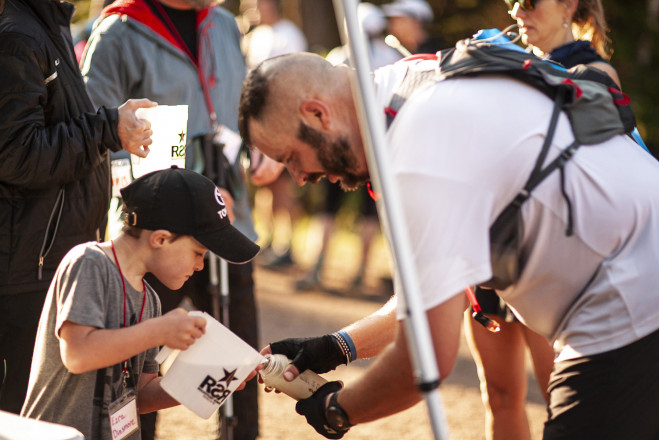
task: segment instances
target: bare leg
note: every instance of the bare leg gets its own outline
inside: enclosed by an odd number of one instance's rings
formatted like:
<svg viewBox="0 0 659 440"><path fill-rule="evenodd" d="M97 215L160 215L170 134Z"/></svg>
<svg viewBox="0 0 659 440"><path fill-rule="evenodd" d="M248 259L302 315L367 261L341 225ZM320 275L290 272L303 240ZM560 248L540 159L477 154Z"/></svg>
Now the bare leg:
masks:
<svg viewBox="0 0 659 440"><path fill-rule="evenodd" d="M547 403L549 401L547 387L548 389L549 378L553 367L554 355L553 349L547 340L542 336L534 332L525 326L523 326L524 336L526 340L526 344L529 349L533 362L534 370L537 382Z"/></svg>
<svg viewBox="0 0 659 440"><path fill-rule="evenodd" d="M525 342L522 324L501 322L501 331L495 334L490 332L471 318L468 311L465 315L465 334L477 366L481 387L481 393L486 411L486 440L530 440L530 431L525 409L527 389L527 379L525 365Z"/></svg>
<svg viewBox="0 0 659 440"><path fill-rule="evenodd" d="M360 287L363 282L364 277L368 263L370 249L373 239L379 230L379 222L376 216L363 216L361 222L361 234L362 242L360 267L356 276L352 283L353 287Z"/></svg>

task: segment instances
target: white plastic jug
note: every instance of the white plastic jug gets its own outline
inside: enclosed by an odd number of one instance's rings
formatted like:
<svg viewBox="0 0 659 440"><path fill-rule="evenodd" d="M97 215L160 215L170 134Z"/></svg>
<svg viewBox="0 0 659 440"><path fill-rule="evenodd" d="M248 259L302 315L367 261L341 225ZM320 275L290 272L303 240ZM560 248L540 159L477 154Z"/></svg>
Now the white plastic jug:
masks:
<svg viewBox="0 0 659 440"><path fill-rule="evenodd" d="M162 388L176 400L202 418L209 418L226 400L264 358L254 349L207 313L193 310L190 314L204 317L207 321L205 334L185 351L174 351L164 347L156 359L160 364L171 355L176 357L161 381Z"/></svg>
<svg viewBox="0 0 659 440"><path fill-rule="evenodd" d="M178 105L172 106L160 105L152 108L140 108L136 110L136 117L150 121L153 134L151 138L153 143L149 146L150 152L145 159L131 154L132 171L134 179L153 171L170 168L173 164L181 168L185 168L185 160L187 132L188 110L188 105Z"/></svg>

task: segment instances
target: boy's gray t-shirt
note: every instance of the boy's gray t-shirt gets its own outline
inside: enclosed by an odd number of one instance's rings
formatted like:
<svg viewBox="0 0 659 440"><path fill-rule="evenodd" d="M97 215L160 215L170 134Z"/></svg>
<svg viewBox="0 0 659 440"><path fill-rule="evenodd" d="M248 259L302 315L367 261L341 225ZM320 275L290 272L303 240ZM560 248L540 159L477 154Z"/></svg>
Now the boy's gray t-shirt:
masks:
<svg viewBox="0 0 659 440"><path fill-rule="evenodd" d="M111 439L108 410L110 403L116 400L123 391L122 365L118 364L102 369L79 374L71 374L62 363L59 345L59 332L63 323L68 321L101 329L117 329L123 327L123 292L122 279L116 265L96 243L91 242L75 246L63 259L51 284L41 316L35 346L27 395L21 415L74 427L83 433L87 439ZM159 349L155 347L132 358L129 362L129 370L136 386L141 373L157 373L158 365L154 359ZM126 281L126 326L138 324L145 293L136 290ZM148 285L142 321L161 315L159 298L151 287ZM139 430L130 439L140 439Z"/></svg>

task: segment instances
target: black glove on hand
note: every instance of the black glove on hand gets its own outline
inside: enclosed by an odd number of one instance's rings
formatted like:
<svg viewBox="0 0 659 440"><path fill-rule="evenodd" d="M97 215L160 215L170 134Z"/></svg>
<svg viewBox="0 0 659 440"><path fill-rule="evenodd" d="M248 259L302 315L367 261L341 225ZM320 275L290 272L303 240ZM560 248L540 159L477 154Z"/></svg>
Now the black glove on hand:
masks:
<svg viewBox="0 0 659 440"><path fill-rule="evenodd" d="M298 401L295 408L297 413L304 416L309 424L320 434L329 439L341 439L350 428L340 429L332 429L327 422L325 415L326 402L328 395L342 389L341 383L337 381L327 383L321 387L309 398Z"/></svg>
<svg viewBox="0 0 659 440"><path fill-rule="evenodd" d="M296 366L300 373L308 369L320 374L333 370L340 364L347 364L348 361L337 340L333 335L325 335L325 336L309 338L291 338L270 344L271 349L273 354L281 354L285 355L292 360L292 364Z"/></svg>

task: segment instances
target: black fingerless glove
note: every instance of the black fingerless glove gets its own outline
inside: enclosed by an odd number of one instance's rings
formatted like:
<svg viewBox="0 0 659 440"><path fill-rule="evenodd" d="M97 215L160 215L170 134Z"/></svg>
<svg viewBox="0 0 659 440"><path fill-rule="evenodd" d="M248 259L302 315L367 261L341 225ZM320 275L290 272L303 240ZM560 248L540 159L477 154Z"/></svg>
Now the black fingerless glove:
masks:
<svg viewBox="0 0 659 440"><path fill-rule="evenodd" d="M348 363L348 358L334 335L329 334L321 337L303 338L291 338L269 344L273 354L282 354L287 356L297 368L300 373L308 369L320 374L333 370L339 365Z"/></svg>
<svg viewBox="0 0 659 440"><path fill-rule="evenodd" d="M321 387L309 398L298 401L295 408L297 413L304 416L309 424L320 434L329 439L341 439L350 428L337 429L330 427L326 419L325 414L327 396L341 389L342 387L341 383L337 381L327 383Z"/></svg>

